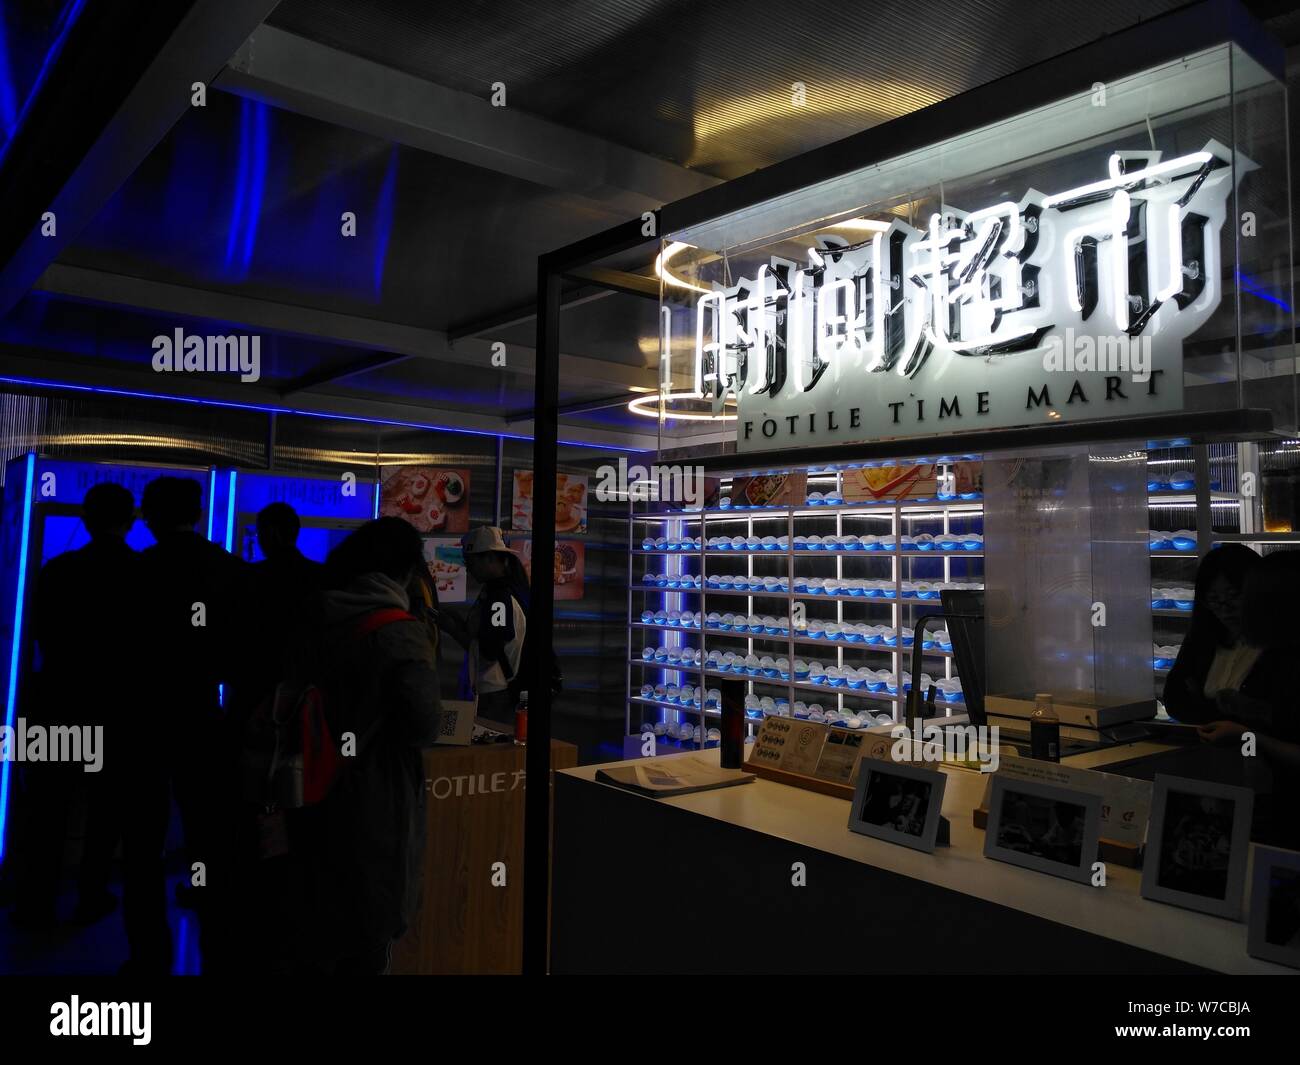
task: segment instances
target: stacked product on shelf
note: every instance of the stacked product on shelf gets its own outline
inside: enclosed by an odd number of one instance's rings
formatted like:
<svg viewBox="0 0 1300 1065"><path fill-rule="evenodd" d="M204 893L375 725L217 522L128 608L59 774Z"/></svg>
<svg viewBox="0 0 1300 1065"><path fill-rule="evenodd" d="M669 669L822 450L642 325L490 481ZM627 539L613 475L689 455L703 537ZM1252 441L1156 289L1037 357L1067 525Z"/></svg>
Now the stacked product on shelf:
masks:
<svg viewBox="0 0 1300 1065"><path fill-rule="evenodd" d="M631 513L627 726L629 734L647 731L687 744L709 741L706 718L720 716L721 681L743 681L750 732L767 715L791 716L857 729L897 722L914 679L909 675L916 617L939 610L941 593L946 588L983 588L983 511L978 492L967 483L959 493L950 476L940 476L938 489L928 497L846 503L842 470L809 471L802 501L760 506L731 501L731 480L724 481L717 504L693 511L655 510ZM924 694L934 688L936 713L962 711L961 688L947 631L930 629L923 638L925 673L916 681ZM944 474L954 460L922 460Z"/></svg>

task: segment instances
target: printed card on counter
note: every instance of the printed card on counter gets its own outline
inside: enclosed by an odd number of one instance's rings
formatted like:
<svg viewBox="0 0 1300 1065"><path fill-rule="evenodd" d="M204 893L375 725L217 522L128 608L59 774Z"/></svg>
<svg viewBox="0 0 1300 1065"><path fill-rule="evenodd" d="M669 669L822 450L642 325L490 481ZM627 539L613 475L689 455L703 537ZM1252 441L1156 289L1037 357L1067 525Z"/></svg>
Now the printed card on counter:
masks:
<svg viewBox="0 0 1300 1065"><path fill-rule="evenodd" d="M1136 847L1143 843L1150 812L1152 792L1151 782L1088 769L1067 766L1039 760L1002 755L997 773L1018 780L1026 780L1098 795L1102 798L1100 832L1101 839ZM981 806L987 810L992 780L990 774Z"/></svg>
<svg viewBox="0 0 1300 1065"><path fill-rule="evenodd" d="M836 784L851 785L868 736L865 732L835 728L826 724L781 717L766 717L756 738L749 759L751 765L792 773Z"/></svg>
<svg viewBox="0 0 1300 1065"><path fill-rule="evenodd" d="M633 765L597 770L596 780L654 797L669 797L753 782L754 774L732 769L722 769L697 755L663 761L639 762Z"/></svg>

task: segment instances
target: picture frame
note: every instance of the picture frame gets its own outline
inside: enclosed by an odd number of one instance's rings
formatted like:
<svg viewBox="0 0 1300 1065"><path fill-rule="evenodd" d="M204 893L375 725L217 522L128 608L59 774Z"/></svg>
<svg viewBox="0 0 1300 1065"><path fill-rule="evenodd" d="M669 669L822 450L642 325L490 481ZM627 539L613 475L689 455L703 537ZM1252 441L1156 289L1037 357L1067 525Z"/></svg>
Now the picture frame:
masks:
<svg viewBox="0 0 1300 1065"><path fill-rule="evenodd" d="M1300 970L1300 852L1267 846L1257 845L1254 850L1247 947L1247 953L1251 956Z"/></svg>
<svg viewBox="0 0 1300 1065"><path fill-rule="evenodd" d="M848 827L853 832L932 854L936 846L947 776L938 770L865 756L860 759L854 794L850 807Z"/></svg>
<svg viewBox="0 0 1300 1065"><path fill-rule="evenodd" d="M1254 795L1249 788L1159 774L1155 775L1141 886L1142 897L1234 920L1240 920Z"/></svg>
<svg viewBox="0 0 1300 1065"><path fill-rule="evenodd" d="M1091 884L1093 865L1098 859L1102 798L1097 794L1035 781L1015 779L995 774L992 781L984 849L984 857L1085 884Z"/></svg>

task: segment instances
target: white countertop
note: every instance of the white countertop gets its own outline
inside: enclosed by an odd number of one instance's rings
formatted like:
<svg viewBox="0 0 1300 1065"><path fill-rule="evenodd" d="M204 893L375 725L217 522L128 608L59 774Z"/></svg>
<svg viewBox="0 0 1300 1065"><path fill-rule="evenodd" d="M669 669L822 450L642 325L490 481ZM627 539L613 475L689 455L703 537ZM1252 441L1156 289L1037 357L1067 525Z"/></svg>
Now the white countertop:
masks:
<svg viewBox="0 0 1300 1065"><path fill-rule="evenodd" d="M1107 887L1095 888L982 857L985 831L974 828L972 814L982 799L987 775L947 768L943 813L951 823L951 847L938 847L932 856L851 832L847 826L849 804L844 800L758 778L749 784L663 799L643 798L647 802L663 802L688 811L1029 913L1051 921L1196 965L1226 973L1296 975L1296 971L1246 955L1247 923L1235 922L1143 899L1140 895L1141 870L1107 864ZM1068 764L1090 768L1167 749L1152 743L1138 743L1075 757ZM595 772L609 764L582 766L562 773L595 783ZM716 748L702 753L715 762L720 756ZM1248 869L1245 905L1249 904L1250 873ZM660 757L664 760L685 756L676 754Z"/></svg>

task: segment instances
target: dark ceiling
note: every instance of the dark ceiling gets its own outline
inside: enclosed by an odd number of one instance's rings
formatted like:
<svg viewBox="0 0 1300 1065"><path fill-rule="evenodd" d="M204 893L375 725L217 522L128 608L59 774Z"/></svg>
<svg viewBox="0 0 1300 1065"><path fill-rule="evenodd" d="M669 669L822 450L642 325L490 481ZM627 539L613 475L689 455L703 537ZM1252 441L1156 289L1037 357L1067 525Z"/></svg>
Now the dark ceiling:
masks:
<svg viewBox="0 0 1300 1065"><path fill-rule="evenodd" d="M366 414L391 404L517 420L529 408L536 257L692 190L761 168L942 99L1179 6L1176 0L968 0L960 3L836 2L796 5L765 0L496 0L450 4L415 0L283 0L211 83L207 107L186 109L78 231L33 291L0 320L0 343L10 355L57 360L73 378L112 369L118 381L147 362L148 339L170 323L210 320L248 325L276 339L263 388L305 406L317 401ZM656 316L650 299L582 288L585 301L564 313L562 404L591 407L566 416L568 431L610 441L609 430L645 427L621 409L632 387L654 385ZM59 4L44 2L4 18L5 46L16 56L18 23L30 34L54 25ZM1286 45L1300 40L1300 16L1290 3L1249 4ZM22 100L36 77L29 49L8 61L9 95ZM0 115L8 135L18 112L0 85ZM508 348L504 373L485 363L495 340ZM490 110L493 83L505 83L506 108ZM340 233L340 217L357 215L356 237ZM793 104L795 82L806 87L806 103ZM277 54L311 59L276 67Z"/></svg>
<svg viewBox="0 0 1300 1065"><path fill-rule="evenodd" d="M677 0L562 0L541 4L520 0L433 4L418 0L283 0L269 20L273 25L467 93L488 95L494 82L506 84L509 105L719 178L732 178L849 135L1180 6L1182 0L1096 0L1090 3L999 0L786 3ZM791 86L804 84L807 103L794 107Z"/></svg>

